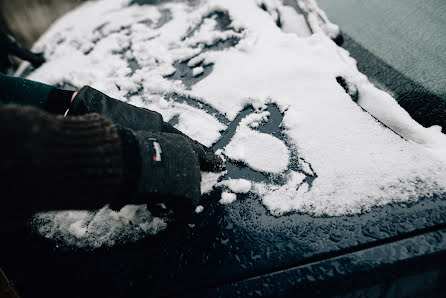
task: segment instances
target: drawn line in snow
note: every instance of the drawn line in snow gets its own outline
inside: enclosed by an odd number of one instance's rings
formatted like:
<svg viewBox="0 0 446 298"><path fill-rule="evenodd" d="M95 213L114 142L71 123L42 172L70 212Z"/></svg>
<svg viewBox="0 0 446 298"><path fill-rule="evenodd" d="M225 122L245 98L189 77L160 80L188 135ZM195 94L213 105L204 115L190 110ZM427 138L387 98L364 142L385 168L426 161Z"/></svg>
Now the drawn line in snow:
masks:
<svg viewBox="0 0 446 298"><path fill-rule="evenodd" d="M296 145L291 142L281 126L283 119L283 115L275 103L268 103L265 110L270 113L268 120L260 125L256 130L262 133L268 134L282 141L288 149L290 153L290 160L287 170L280 174L273 174L258 172L242 162L234 161L228 159L226 163L227 174L221 177L220 181L227 178L237 179L241 178L257 182L265 182L277 185L284 185L287 181L288 174L292 171L303 173L306 177L302 184L307 183L310 190L313 182L317 177L317 175L309 163L302 158L298 156ZM173 94L166 94L165 98L169 98L179 103L184 103L190 106L201 110L213 116L219 121L228 127L221 135L220 139L210 148L214 151L225 148L234 136L238 127L242 119L251 114L256 112L253 106L249 105L244 108L236 117L233 121L229 121L224 115L210 105L202 102L198 99L190 96L175 93ZM304 171L299 163L299 160L311 169L312 175ZM168 122L173 125L177 124L179 120L179 115L176 115Z"/></svg>
<svg viewBox="0 0 446 298"><path fill-rule="evenodd" d="M241 38L236 37L230 37L226 39L219 39L215 41L210 45L206 44L198 44L196 48L202 47L200 53L184 61L177 61L173 63L173 67L177 70L172 74L166 77L168 80L181 80L188 90L194 85L205 78L213 72L213 64L205 64L201 61L192 67L187 65L189 61L206 52L211 51L221 51L225 49L232 48L238 44ZM198 25L193 28L183 37L183 41L192 36L199 30L206 20L212 18L216 21L215 30L217 31L226 32L231 31L239 34L242 32L231 27L232 22L227 11L215 11L207 16L203 17ZM204 72L196 76L193 75L193 67L203 67Z"/></svg>

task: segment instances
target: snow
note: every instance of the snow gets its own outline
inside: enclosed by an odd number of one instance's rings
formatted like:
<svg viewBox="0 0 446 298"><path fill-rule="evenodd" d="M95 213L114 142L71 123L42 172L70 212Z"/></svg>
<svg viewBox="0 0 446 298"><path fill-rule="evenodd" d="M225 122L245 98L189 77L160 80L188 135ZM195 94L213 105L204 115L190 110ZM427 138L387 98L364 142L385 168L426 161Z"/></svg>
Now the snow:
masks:
<svg viewBox="0 0 446 298"><path fill-rule="evenodd" d="M213 54L214 68L213 73L193 86L192 92L224 112L231 120L249 101L276 102L285 115L283 122L288 137L295 143L299 156L309 163L317 176L311 188L303 184L309 190L300 194L297 182L287 175L291 186L273 187L265 186L269 191L260 193L262 200L272 212L279 214L293 210L319 215L338 215L356 213L369 210L374 206L395 202L415 200L419 197L433 192L444 193L446 185L446 171L444 154L446 146L445 136L437 131L427 129L418 124L387 94L374 87L357 69L354 61L345 50L338 47L326 36L320 33L304 38L282 33L267 13L256 8L255 3L248 1L239 2L227 1L225 5L239 25L253 32L254 37L240 50L238 46L229 50ZM242 126L224 151L230 159L239 160L260 171L271 171L269 163L283 165L284 154L280 154L279 140L269 137L260 142L261 135L250 136L258 133ZM357 86L360 95L359 104L407 140L401 138L382 125L356 105L334 79L341 74ZM261 150L275 146L276 150ZM274 172L282 170L284 166L279 166Z"/></svg>
<svg viewBox="0 0 446 298"><path fill-rule="evenodd" d="M218 183L219 179L227 173L228 172L225 171L217 173L209 172L202 172L201 179L201 193L204 194L210 193Z"/></svg>
<svg viewBox="0 0 446 298"><path fill-rule="evenodd" d="M223 186L229 188L232 192L244 194L249 192L252 186L251 182L245 179L229 179L223 181L216 184L216 187Z"/></svg>
<svg viewBox="0 0 446 298"><path fill-rule="evenodd" d="M167 226L166 222L159 218L152 216L145 205L127 205L118 212L112 210L106 206L96 212L82 211L60 211L40 213L35 216L32 221L33 225L37 230L41 234L48 238L56 239L67 245L92 249L104 246L112 246L118 243L124 243L128 241L136 241L164 230Z"/></svg>
<svg viewBox="0 0 446 298"><path fill-rule="evenodd" d="M196 109L184 104L183 105L179 104L181 105L177 105L178 109L182 108L182 111L177 111L178 115L178 124L175 125L176 128L192 138L200 142L206 146L210 146L214 143L219 139L221 134L220 132L225 130L227 126L221 123L214 117L200 110Z"/></svg>
<svg viewBox="0 0 446 298"><path fill-rule="evenodd" d="M265 122L267 122L267 120L270 115L270 113L266 111L265 112L255 113L253 113L247 116L241 120L241 125L243 125L248 126L252 128L256 128L261 124Z"/></svg>
<svg viewBox="0 0 446 298"><path fill-rule="evenodd" d="M311 32L308 27L304 17L296 12L296 10L291 7L285 6L280 7L280 12L282 20L282 30L287 33L292 33L297 35L300 37L307 37L311 35Z"/></svg>
<svg viewBox="0 0 446 298"><path fill-rule="evenodd" d="M102 0L86 3L57 22L35 45L34 51L44 51L47 62L28 77L49 84L67 84L77 89L87 84L117 98L161 113L166 121L179 120L174 126L207 146L216 143L228 126L246 106L251 105L256 111L241 120L232 139L220 152L231 161L239 162L259 172L280 176L286 182L281 186L270 182L234 181L225 173L202 173L202 194L210 193L217 185L235 193L223 192L221 202L234 201L237 193L252 192L275 215L296 211L316 216L336 216L364 212L389 203L416 201L420 197L446 193L446 136L436 127L424 128L412 119L390 95L376 88L358 71L355 60L331 40L339 33L339 28L331 23L313 0L296 0L307 19L309 27L302 21L304 16L273 0L263 1L270 11L259 8L260 0L210 0L192 8L185 3L171 2L155 5L129 5L129 1ZM144 237L165 227L161 219L153 218L143 205L115 212L106 207L96 212L50 212L36 215L34 222L42 235L78 246L112 245L116 242ZM283 114L280 129L285 138L259 130L270 119L265 105L275 103ZM194 77L202 72L203 66L212 65L212 72L197 77L189 87L180 79L172 79L178 62L185 62ZM209 16L216 12L227 12L232 22L224 31L216 30L217 19ZM335 80L341 75L349 86L356 86L359 96L356 104ZM212 50L212 45L234 38L241 40L236 45L225 49ZM172 19L158 27L163 10L170 10ZM175 101L175 94L185 96L197 105ZM281 15L282 29L276 25L277 12ZM297 160L298 169L290 167L291 160ZM217 111L211 115L202 104Z"/></svg>
<svg viewBox="0 0 446 298"><path fill-rule="evenodd" d="M331 38L335 38L340 32L339 27L329 21L324 11L319 8L315 0L296 0L298 5L307 15L307 21L310 26L313 33L323 33Z"/></svg>
<svg viewBox="0 0 446 298"><path fill-rule="evenodd" d="M201 63L203 62L204 58L205 57L198 55L200 56L197 56L189 60L190 61L186 64L190 67L195 67Z"/></svg>
<svg viewBox="0 0 446 298"><path fill-rule="evenodd" d="M276 138L270 135L256 131L250 128L257 128L260 124L268 119L269 112L263 112L259 113L252 113L241 120L234 136L229 144L225 148L225 155L231 160L242 162L250 166L251 168L261 172L272 173L279 173L287 169L289 161L289 152L285 144Z"/></svg>
<svg viewBox="0 0 446 298"><path fill-rule="evenodd" d="M204 68L202 67L196 67L194 68L193 69L193 76L195 77L200 75L203 74L204 70Z"/></svg>
<svg viewBox="0 0 446 298"><path fill-rule="evenodd" d="M235 201L237 197L236 194L227 192L222 192L220 201L218 201L222 204L230 204Z"/></svg>
<svg viewBox="0 0 446 298"><path fill-rule="evenodd" d="M204 210L204 207L200 205L196 207L195 212L195 213L199 214L200 213Z"/></svg>
<svg viewBox="0 0 446 298"><path fill-rule="evenodd" d="M314 176L314 172L313 171L308 163L301 159L298 159L299 166L302 171L309 176Z"/></svg>
<svg viewBox="0 0 446 298"><path fill-rule="evenodd" d="M239 161L245 163L253 169L261 172L270 173L279 173L287 169L289 161L289 153L285 144L273 136L255 131L246 126L241 125L237 129L236 133L229 144L225 148L225 153L228 158L235 161Z"/></svg>
<svg viewBox="0 0 446 298"><path fill-rule="evenodd" d="M255 2L260 6L263 4L267 11L273 18L276 23L280 21L281 27L283 32L296 34L300 37L307 37L312 34L312 30L306 20L304 15L300 14L292 7L282 4L282 1L278 0L259 0ZM283 2L296 2L295 5L299 5L299 1L293 0ZM306 8L305 3L302 3L300 6ZM303 10L308 14L308 9Z"/></svg>
<svg viewBox="0 0 446 298"><path fill-rule="evenodd" d="M230 38L238 37L242 36L236 32L231 30L222 32L214 30L217 24L214 18L205 19L202 25L199 30L194 33L190 38L186 39L186 45L191 46L198 46L196 45L205 46L210 46L214 44L219 41L224 41Z"/></svg>

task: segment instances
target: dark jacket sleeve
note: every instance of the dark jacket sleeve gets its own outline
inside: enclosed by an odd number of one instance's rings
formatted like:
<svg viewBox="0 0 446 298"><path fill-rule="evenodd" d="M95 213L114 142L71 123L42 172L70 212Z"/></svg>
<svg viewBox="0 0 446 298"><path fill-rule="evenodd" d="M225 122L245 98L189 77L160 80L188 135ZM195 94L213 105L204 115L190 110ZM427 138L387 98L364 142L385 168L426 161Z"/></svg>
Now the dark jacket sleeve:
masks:
<svg viewBox="0 0 446 298"><path fill-rule="evenodd" d="M61 90L49 85L34 81L22 78L8 76L0 72L0 104L14 104L24 106L32 106L45 111L55 114L64 114L71 102L71 97L74 91Z"/></svg>
<svg viewBox="0 0 446 298"><path fill-rule="evenodd" d="M8 76L4 74L0 73L0 100L3 104L7 104L11 103L19 105L29 105L44 110L48 96L53 88L55 87L22 78Z"/></svg>

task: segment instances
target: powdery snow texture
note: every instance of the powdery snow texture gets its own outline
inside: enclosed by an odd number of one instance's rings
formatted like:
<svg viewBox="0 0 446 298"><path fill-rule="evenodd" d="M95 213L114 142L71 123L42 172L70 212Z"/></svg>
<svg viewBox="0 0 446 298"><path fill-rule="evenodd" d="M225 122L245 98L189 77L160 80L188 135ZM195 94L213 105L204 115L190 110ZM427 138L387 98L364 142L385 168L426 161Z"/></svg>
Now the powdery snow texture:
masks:
<svg viewBox="0 0 446 298"><path fill-rule="evenodd" d="M235 201L237 197L236 194L227 192L222 192L220 201L218 201L222 204L229 204Z"/></svg>
<svg viewBox="0 0 446 298"><path fill-rule="evenodd" d="M345 50L337 46L324 34L315 34L307 38L300 38L296 35L283 33L274 23L270 15L256 7L256 3L251 1L226 1L219 6L228 10L237 24L245 29L247 36L234 48L211 55L214 66L213 73L193 86L192 92L225 113L230 118L234 118L247 102L262 103L274 100L285 114L283 124L287 135L296 146L298 154L309 163L317 176L310 189L309 184L293 179L293 173L287 173L288 182L285 186L257 185L258 193L267 207L276 214L294 210L317 215L338 215L364 212L375 206L389 203L416 200L421 196L435 192L444 194L446 185L446 171L444 155L446 144L446 137L437 131L424 128L410 118L406 112L387 94L375 88L357 69L354 61ZM242 161L260 171L265 170L265 160L282 165L281 160L275 158L273 149L266 157L262 149L268 145L255 143L248 132L235 136L225 150L229 158ZM337 83L335 79L340 74L356 85L360 95L359 104L408 140L403 139L382 125L358 107ZM284 168L279 166L276 173ZM278 142L268 141L272 145Z"/></svg>
<svg viewBox="0 0 446 298"><path fill-rule="evenodd" d="M105 246L112 246L117 243L122 243L130 241L135 241L157 233L165 229L168 225L162 219L152 216L145 205L127 205L118 212L111 210L107 206L95 212L83 211L60 211L40 213L35 216L32 222L37 231L47 238L57 239L71 246L94 248Z"/></svg>
<svg viewBox="0 0 446 298"><path fill-rule="evenodd" d="M249 128L240 126L229 144L225 148L225 153L230 159L243 162L250 166L253 169L262 172L279 173L287 169L287 167L289 160L289 153L285 144L276 138L270 135L258 132Z"/></svg>
<svg viewBox="0 0 446 298"><path fill-rule="evenodd" d="M248 193L251 189L252 185L251 181L249 181L245 179L229 179L218 183L216 186L225 186L235 193L239 193L244 194Z"/></svg>
<svg viewBox="0 0 446 298"><path fill-rule="evenodd" d="M200 213L204 210L204 207L200 205L196 207L195 212L195 213L199 214Z"/></svg>

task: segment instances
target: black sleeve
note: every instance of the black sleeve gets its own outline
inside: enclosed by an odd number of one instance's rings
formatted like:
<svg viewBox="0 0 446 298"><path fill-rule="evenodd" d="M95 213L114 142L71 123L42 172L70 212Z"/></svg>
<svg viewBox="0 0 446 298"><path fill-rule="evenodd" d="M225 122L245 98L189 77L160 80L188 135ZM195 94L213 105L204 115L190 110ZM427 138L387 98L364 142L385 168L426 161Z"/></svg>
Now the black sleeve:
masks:
<svg viewBox="0 0 446 298"><path fill-rule="evenodd" d="M42 110L55 114L63 114L68 108L70 104L73 91L60 90L52 86L26 79L17 77L13 77L0 73L0 103L7 104L12 104L33 106Z"/></svg>

